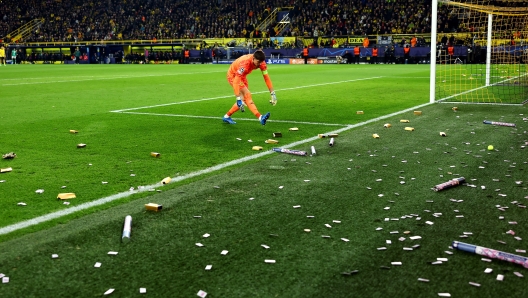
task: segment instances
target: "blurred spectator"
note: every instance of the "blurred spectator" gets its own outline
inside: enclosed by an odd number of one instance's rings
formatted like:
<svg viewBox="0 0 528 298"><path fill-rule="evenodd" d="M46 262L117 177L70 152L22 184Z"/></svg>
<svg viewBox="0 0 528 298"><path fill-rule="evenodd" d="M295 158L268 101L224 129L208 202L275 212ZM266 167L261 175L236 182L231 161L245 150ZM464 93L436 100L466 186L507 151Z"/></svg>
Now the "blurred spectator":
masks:
<svg viewBox="0 0 528 298"><path fill-rule="evenodd" d="M50 41L65 42L127 40L155 40L160 43L167 39L210 38L269 38L279 34L283 36L302 36L316 38L323 36L390 34L406 34L411 35L431 32L431 1L415 0L355 0L315 1L287 0L250 1L236 0L209 1L173 0L111 0L107 1L81 0L56 1L50 0L3 0L0 9L0 35L4 36L34 19L44 18L44 23L23 40L18 42L35 42ZM462 26L456 14L450 14L447 5L438 6L438 33L449 33L476 30ZM281 32L275 32L275 23L262 30L257 28L276 7L294 7L290 12L290 25Z"/></svg>

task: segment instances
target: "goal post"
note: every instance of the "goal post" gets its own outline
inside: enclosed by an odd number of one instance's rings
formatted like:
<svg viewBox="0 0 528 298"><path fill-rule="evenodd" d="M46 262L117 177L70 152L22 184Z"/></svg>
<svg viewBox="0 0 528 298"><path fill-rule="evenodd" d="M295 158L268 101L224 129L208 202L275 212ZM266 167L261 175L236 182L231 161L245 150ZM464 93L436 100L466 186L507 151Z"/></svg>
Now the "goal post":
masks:
<svg viewBox="0 0 528 298"><path fill-rule="evenodd" d="M472 0L468 1L456 0L432 0L431 27L430 92L430 102L457 102L507 104L525 104L528 100L528 7L522 2L518 0Z"/></svg>

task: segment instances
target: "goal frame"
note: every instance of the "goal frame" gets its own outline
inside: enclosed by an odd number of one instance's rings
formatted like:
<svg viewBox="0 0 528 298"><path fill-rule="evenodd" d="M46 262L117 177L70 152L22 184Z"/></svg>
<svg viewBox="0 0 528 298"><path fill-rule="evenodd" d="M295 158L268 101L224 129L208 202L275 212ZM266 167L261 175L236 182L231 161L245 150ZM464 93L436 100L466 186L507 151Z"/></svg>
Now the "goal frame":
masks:
<svg viewBox="0 0 528 298"><path fill-rule="evenodd" d="M448 0L432 0L431 27L431 44L430 67L430 94L429 102L432 103L445 101L445 100L471 91L467 91L462 93L453 95L437 100L436 97L436 82L437 60L437 55L438 53L437 48L438 32L437 28L438 24L438 4L443 2L449 5L454 3ZM491 67L492 45L493 23L493 13L484 10L476 9L476 11L487 14L488 18L487 19L486 45L485 74L485 85L477 89L491 87Z"/></svg>

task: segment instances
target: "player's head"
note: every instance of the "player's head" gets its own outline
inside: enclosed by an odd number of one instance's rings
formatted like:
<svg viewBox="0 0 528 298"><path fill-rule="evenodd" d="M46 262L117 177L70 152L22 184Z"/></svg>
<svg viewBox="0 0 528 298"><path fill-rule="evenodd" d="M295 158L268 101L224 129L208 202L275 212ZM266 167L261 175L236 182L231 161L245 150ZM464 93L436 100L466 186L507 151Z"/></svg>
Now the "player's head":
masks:
<svg viewBox="0 0 528 298"><path fill-rule="evenodd" d="M258 50L254 52L253 57L253 61L257 67L258 66L265 60L265 54L262 50Z"/></svg>

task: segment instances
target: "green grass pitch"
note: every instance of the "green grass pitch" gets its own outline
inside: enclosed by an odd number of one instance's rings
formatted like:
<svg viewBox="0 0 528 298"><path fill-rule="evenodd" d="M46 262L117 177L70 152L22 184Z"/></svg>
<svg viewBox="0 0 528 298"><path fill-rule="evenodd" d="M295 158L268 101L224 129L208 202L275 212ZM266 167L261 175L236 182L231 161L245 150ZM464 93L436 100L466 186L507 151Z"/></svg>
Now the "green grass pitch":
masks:
<svg viewBox="0 0 528 298"><path fill-rule="evenodd" d="M525 106L501 106L441 104L429 104L429 66L418 65L268 65L278 99L276 107L269 104L269 94L259 71L247 76L254 100L261 113L272 112L267 125L262 127L249 111L233 115L236 125L223 124L221 118L235 101L225 77L226 65L19 65L3 68L0 74L1 96L0 129L0 153L16 152L16 159L0 161L0 168L13 168L0 176L0 273L10 280L0 284L1 297L101 297L108 289L116 289L110 296L121 297L141 296L139 288L146 288L148 297L194 297L201 289L211 297L383 297L436 297L440 293L450 293L452 297L526 297L525 276L525 267L504 261L482 262L482 256L449 249L453 239L526 256L526 172L527 112ZM436 193L430 187L457 177L465 177L467 184ZM272 147L283 147L311 152L312 145L317 154L305 157L269 152ZM121 231L125 215L132 215L132 237L129 244L120 243ZM72 192L78 196L67 205L56 198L59 193ZM333 147L317 134L339 132ZM516 123L516 128L482 124L483 120ZM144 204L151 202L164 205L161 212L146 211ZM275 132L283 133L278 145L264 143ZM32 225L27 223L61 212L67 214ZM164 177L173 177L174 184L159 185ZM262 146L264 151L252 151L252 146ZM439 257L449 261L432 265ZM498 274L505 276L503 281L496 280ZM159 151L160 158L149 155Z"/></svg>

